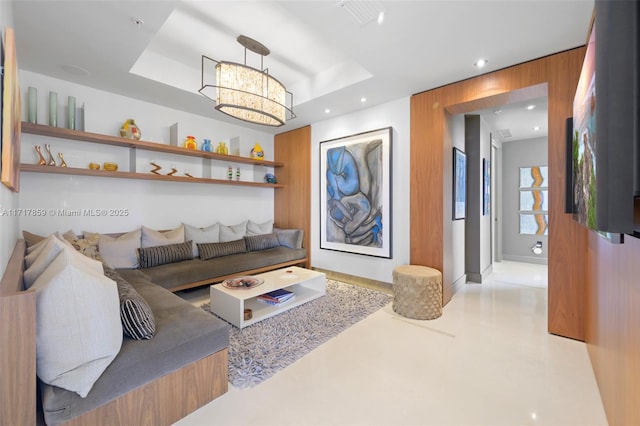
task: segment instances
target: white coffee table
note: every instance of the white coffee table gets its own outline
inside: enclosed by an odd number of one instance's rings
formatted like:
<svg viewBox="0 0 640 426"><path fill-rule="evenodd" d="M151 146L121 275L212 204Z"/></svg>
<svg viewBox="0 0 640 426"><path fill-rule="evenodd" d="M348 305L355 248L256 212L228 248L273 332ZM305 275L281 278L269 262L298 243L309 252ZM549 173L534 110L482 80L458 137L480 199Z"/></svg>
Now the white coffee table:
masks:
<svg viewBox="0 0 640 426"><path fill-rule="evenodd" d="M326 294L326 274L295 266L259 274L253 276L264 280L263 284L250 289L228 289L220 283L210 286L211 312L226 320L237 327L242 328L318 298ZM257 300L257 296L278 289L285 289L291 291L295 294L295 298L286 302L279 306L270 305ZM252 318L244 321L244 311L247 307L252 309Z"/></svg>

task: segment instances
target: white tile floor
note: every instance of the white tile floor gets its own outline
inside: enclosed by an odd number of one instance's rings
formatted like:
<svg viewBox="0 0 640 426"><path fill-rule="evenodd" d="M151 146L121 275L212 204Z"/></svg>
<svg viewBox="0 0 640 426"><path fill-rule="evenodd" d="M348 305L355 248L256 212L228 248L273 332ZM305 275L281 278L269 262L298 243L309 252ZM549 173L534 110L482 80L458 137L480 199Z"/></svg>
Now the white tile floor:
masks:
<svg viewBox="0 0 640 426"><path fill-rule="evenodd" d="M584 343L547 334L546 266L505 262L495 263L494 272L485 284L467 284L444 308L442 318L430 321L409 320L394 313L389 305L347 330L258 386L248 389L229 388L229 392L181 420L177 425L605 425L606 419Z"/></svg>

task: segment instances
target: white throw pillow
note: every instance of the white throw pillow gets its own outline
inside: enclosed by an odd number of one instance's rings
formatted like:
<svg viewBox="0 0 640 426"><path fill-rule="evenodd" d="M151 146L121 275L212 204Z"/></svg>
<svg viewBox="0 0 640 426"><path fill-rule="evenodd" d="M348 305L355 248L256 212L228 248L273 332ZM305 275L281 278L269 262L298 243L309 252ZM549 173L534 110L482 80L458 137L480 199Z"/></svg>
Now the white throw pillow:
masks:
<svg viewBox="0 0 640 426"><path fill-rule="evenodd" d="M259 224L250 220L247 222L247 226L246 235L249 236L260 235L265 234L269 234L273 232L273 219L266 222Z"/></svg>
<svg viewBox="0 0 640 426"><path fill-rule="evenodd" d="M139 229L124 234L116 238L101 234L99 234L98 247L100 254L106 263L114 269L134 269L138 267L138 256L137 249L140 248L141 240L141 230ZM84 231L84 236L89 239L96 234Z"/></svg>
<svg viewBox="0 0 640 426"><path fill-rule="evenodd" d="M142 248L153 247L172 244L177 244L185 242L185 235L184 226L180 225L179 227L173 230L162 232L142 226L141 230L142 234L141 245Z"/></svg>
<svg viewBox="0 0 640 426"><path fill-rule="evenodd" d="M65 244L53 235L50 236L33 246L31 247L35 247L30 253L26 255L24 260L26 268L23 275L23 279L26 289L30 288L36 280L42 273L66 246Z"/></svg>
<svg viewBox="0 0 640 426"><path fill-rule="evenodd" d="M206 243L219 242L220 225L217 223L207 227L201 228L195 227L187 224L183 224L185 233L185 241L192 241L193 250L192 248L194 258L199 257L199 251L197 245L199 243Z"/></svg>
<svg viewBox="0 0 640 426"><path fill-rule="evenodd" d="M224 242L235 241L242 238L246 235L247 229L247 221L231 226L227 226L219 223L220 229L220 242Z"/></svg>
<svg viewBox="0 0 640 426"><path fill-rule="evenodd" d="M32 287L36 293L36 367L37 375L43 382L78 393L82 397L86 397L93 385L119 352L122 342L123 334L120 316L119 298L116 283L105 277L100 263L87 258L69 249L63 249L34 283Z"/></svg>

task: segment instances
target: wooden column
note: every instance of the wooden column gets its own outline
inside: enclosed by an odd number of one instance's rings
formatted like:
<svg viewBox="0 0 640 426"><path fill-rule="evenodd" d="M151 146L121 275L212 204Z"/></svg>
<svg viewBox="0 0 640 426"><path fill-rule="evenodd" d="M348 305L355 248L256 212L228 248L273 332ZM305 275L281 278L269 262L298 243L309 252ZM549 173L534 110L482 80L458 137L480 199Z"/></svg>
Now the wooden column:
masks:
<svg viewBox="0 0 640 426"><path fill-rule="evenodd" d="M307 126L302 128L276 135L274 141L274 161L284 163L284 167L275 168L275 175L278 183L285 187L275 189L274 204L274 222L278 228L299 228L304 230L303 247L307 249L308 260L306 266L311 267L311 247L310 243L311 223L311 127Z"/></svg>
<svg viewBox="0 0 640 426"><path fill-rule="evenodd" d="M583 47L553 55L467 80L414 95L411 99L411 140L410 217L411 223L410 260L412 264L426 265L443 271L443 302L447 303L452 296L451 259L455 254L443 250L451 238L451 214L442 214L451 210L451 183L444 181L443 176L451 176L452 145L447 127L447 115L471 112L483 105L491 107L491 102L512 102L510 93L521 90L526 96L528 87L537 90L546 88L549 108L548 134L549 156L549 220L550 224L549 249L548 330L552 333L581 340L584 339L584 310L586 238L588 232L564 212L565 120L572 115L572 103L585 51Z"/></svg>

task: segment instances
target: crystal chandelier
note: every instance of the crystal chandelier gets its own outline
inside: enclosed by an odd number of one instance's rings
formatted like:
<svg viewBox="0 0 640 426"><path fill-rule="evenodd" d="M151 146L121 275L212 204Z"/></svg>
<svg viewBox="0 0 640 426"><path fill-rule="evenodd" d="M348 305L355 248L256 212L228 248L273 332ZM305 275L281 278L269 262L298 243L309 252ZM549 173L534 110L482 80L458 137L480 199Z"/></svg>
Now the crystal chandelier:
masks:
<svg viewBox="0 0 640 426"><path fill-rule="evenodd" d="M268 69L263 69L263 58L271 53L264 45L248 37L241 35L236 39L245 49L244 64L240 64L226 61L217 61L202 54L202 72L200 93L216 103L216 109L228 115L248 122L277 127L284 125L287 120L296 117L292 110L293 96L291 92L286 91L285 86L269 74ZM247 49L261 56L261 70L246 65L246 57ZM215 63L215 84L205 84L205 67L206 63Z"/></svg>

